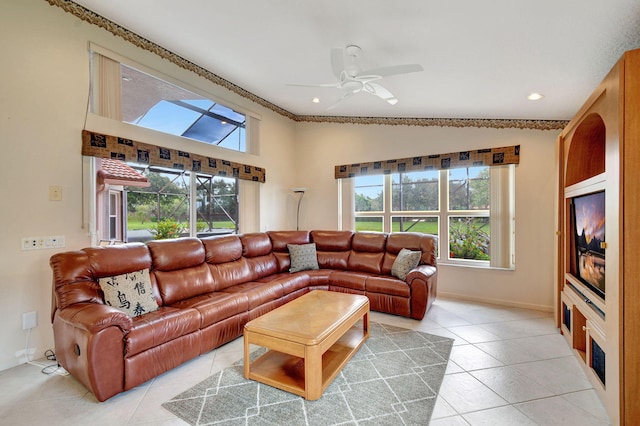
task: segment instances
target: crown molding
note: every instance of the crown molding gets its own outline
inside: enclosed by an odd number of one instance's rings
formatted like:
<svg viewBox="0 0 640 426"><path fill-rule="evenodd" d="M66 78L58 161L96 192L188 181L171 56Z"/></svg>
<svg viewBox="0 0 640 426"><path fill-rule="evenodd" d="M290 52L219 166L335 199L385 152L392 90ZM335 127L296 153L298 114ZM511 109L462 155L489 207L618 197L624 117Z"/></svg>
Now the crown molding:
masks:
<svg viewBox="0 0 640 426"><path fill-rule="evenodd" d="M283 116L297 122L357 124L401 125L432 127L468 127L504 129L509 128L543 130L561 130L567 125L568 121L558 120L488 119L425 118L362 117L334 116L317 116L297 115L274 104L182 57L143 37L69 0L46 0L50 5L58 7L84 21L104 29L114 35L140 48L155 54L182 68L192 72L234 93Z"/></svg>
<svg viewBox="0 0 640 426"><path fill-rule="evenodd" d="M561 130L567 125L568 121L560 120L536 120L514 119L478 119L456 118L428 118L362 117L336 116L310 116L300 115L293 119L300 122L322 122L346 124L364 124L416 126L429 127L449 127L462 128L467 127L505 129L508 128L542 130Z"/></svg>

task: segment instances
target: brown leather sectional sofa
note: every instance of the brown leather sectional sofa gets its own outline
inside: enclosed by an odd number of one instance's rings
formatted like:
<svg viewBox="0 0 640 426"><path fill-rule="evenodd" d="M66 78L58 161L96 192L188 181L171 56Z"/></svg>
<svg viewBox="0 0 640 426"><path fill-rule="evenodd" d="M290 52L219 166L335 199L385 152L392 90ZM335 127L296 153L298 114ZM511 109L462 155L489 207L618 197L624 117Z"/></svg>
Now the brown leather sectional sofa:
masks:
<svg viewBox="0 0 640 426"><path fill-rule="evenodd" d="M141 384L189 360L241 336L247 322L314 289L321 289L367 295L374 310L421 320L436 296L436 237L417 233L373 233L342 231L269 231L269 232L206 238L186 238L92 248L56 254L49 260L53 273L52 319L57 360L68 372L87 387L100 402ZM104 303L99 279L147 268L152 288L159 309L134 317ZM319 269L289 273L290 259L287 245L312 243L316 244ZM422 251L420 263L402 282L390 274L396 256L402 248Z"/></svg>

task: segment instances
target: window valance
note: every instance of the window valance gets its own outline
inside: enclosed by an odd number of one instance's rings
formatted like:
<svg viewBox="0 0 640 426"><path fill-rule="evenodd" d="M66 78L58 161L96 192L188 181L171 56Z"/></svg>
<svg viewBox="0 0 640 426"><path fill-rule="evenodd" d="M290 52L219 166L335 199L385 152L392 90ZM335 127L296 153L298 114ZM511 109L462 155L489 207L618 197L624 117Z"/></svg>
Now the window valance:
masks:
<svg viewBox="0 0 640 426"><path fill-rule="evenodd" d="M520 145L505 147L484 149L452 153L421 156L398 159L341 165L335 166L335 178L339 179L359 176L389 174L401 172L434 170L486 166L494 166L519 163L520 153Z"/></svg>
<svg viewBox="0 0 640 426"><path fill-rule="evenodd" d="M119 137L83 130L82 135L82 155L103 158L108 158L180 170L205 173L216 176L233 177L246 180L264 183L266 172L263 168L195 154L174 149L157 146Z"/></svg>

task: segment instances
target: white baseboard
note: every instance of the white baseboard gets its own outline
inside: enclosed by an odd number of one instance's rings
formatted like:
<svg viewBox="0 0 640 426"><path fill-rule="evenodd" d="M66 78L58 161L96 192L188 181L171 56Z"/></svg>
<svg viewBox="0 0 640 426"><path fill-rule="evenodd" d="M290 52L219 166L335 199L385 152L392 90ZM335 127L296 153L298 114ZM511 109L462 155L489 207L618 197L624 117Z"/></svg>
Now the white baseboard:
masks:
<svg viewBox="0 0 640 426"><path fill-rule="evenodd" d="M461 300L504 306L528 309L552 313L554 310L553 306L522 303L499 299L475 297L471 296L452 293L440 292L440 290L437 294L435 301L437 302L438 297Z"/></svg>

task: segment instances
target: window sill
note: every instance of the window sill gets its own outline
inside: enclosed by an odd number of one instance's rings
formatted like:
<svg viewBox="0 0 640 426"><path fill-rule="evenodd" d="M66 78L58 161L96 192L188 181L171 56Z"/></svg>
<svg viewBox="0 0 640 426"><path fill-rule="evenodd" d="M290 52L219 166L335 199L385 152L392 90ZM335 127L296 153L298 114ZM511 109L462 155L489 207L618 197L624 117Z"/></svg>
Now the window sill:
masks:
<svg viewBox="0 0 640 426"><path fill-rule="evenodd" d="M488 270L505 271L515 271L515 267L500 267L490 266L489 262L475 261L461 261L457 262L453 261L438 261L438 267L442 266L446 266L467 268Z"/></svg>

